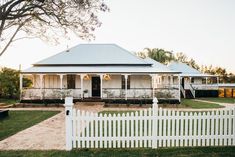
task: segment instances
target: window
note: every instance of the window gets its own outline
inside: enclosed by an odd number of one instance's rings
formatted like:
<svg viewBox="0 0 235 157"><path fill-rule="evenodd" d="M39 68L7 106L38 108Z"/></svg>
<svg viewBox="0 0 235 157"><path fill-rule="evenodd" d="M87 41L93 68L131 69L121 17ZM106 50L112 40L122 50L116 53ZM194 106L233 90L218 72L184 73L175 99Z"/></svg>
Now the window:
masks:
<svg viewBox="0 0 235 157"><path fill-rule="evenodd" d="M193 78L191 78L191 83L194 83L195 81L195 79Z"/></svg>
<svg viewBox="0 0 235 157"><path fill-rule="evenodd" d="M121 84L121 88L124 89L125 89L125 76L122 75L122 78L121 82L122 80ZM127 83L127 89L130 89L130 76L128 76Z"/></svg>
<svg viewBox="0 0 235 157"><path fill-rule="evenodd" d="M67 75L67 88L70 89L75 89L75 77L76 79L75 75Z"/></svg>

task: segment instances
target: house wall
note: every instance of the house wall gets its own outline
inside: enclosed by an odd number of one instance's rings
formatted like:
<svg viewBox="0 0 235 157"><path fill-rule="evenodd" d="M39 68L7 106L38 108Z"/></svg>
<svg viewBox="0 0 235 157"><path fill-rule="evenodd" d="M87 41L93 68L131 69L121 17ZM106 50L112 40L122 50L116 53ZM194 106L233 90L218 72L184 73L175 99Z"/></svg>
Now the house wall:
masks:
<svg viewBox="0 0 235 157"><path fill-rule="evenodd" d="M104 80L103 78L103 88L121 88L121 75L111 75L110 78L112 79L108 80Z"/></svg>
<svg viewBox="0 0 235 157"><path fill-rule="evenodd" d="M148 75L131 75L130 78L130 88L151 88L152 85L150 84L152 84L151 77Z"/></svg>
<svg viewBox="0 0 235 157"><path fill-rule="evenodd" d="M194 84L201 85L202 83L203 78L195 77L194 79L194 83L191 84ZM189 78L185 78L184 81L185 85L185 89L189 89L189 86L191 83Z"/></svg>
<svg viewBox="0 0 235 157"><path fill-rule="evenodd" d="M60 88L60 76L58 75L44 75L43 80L43 88ZM40 76L38 75L34 75L34 88L40 88ZM67 88L67 78L65 74L63 77L63 79L62 84L63 88Z"/></svg>

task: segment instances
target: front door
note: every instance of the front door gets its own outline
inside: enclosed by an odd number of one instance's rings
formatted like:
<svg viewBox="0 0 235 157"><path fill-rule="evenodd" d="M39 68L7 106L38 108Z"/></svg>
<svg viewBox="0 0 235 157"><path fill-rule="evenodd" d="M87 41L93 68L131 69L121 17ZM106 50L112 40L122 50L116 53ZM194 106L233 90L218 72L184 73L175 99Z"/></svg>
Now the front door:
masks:
<svg viewBox="0 0 235 157"><path fill-rule="evenodd" d="M92 97L100 97L100 77L92 77Z"/></svg>
<svg viewBox="0 0 235 157"><path fill-rule="evenodd" d="M181 84L184 89L185 86L185 78L183 76Z"/></svg>

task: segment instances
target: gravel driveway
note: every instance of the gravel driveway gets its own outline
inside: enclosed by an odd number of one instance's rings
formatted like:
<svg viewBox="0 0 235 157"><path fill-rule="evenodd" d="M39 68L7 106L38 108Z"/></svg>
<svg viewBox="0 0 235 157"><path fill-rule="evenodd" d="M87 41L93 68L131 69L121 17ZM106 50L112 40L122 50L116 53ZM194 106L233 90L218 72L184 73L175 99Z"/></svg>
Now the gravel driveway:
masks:
<svg viewBox="0 0 235 157"><path fill-rule="evenodd" d="M47 108L43 107L45 108L13 108L9 110L55 110L59 111L57 110L63 111L58 114L31 127L17 133L1 141L0 142L0 150L55 150L65 150L65 123L64 108ZM75 105L76 110L77 109L94 112L99 112L103 110L139 110L136 108L115 108L107 109L104 108L102 103L94 103L96 102L88 104L79 103Z"/></svg>

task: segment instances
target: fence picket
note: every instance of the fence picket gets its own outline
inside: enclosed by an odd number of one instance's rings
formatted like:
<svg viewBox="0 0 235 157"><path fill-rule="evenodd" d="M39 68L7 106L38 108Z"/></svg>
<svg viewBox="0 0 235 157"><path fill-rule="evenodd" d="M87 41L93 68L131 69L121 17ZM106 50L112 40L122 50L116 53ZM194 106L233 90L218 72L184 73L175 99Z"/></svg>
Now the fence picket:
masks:
<svg viewBox="0 0 235 157"><path fill-rule="evenodd" d="M213 146L215 145L215 113L213 110L211 113L211 135L212 139L211 137L211 141L210 145Z"/></svg>
<svg viewBox="0 0 235 157"><path fill-rule="evenodd" d="M98 133L98 124L99 120L97 119L98 115L98 113L95 113L94 117L95 116L94 120L95 126L95 139L94 137L95 141L95 148L98 148L98 136L99 138Z"/></svg>
<svg viewBox="0 0 235 157"><path fill-rule="evenodd" d="M116 130L117 129L116 126L116 122L117 118L116 114L113 114L113 120L114 118L113 122L113 126L112 129L113 127L113 132L112 136L115 137L117 137ZM113 144L113 148L116 148L116 145L117 141L115 140L112 141Z"/></svg>
<svg viewBox="0 0 235 157"><path fill-rule="evenodd" d="M229 136L228 141L228 145L231 146L232 144L232 135L231 137L232 133L232 112L231 108L229 108L229 112L227 113L229 113L228 120L228 138Z"/></svg>
<svg viewBox="0 0 235 157"><path fill-rule="evenodd" d="M207 119L207 123L206 128L207 126L206 132L207 130L206 137L207 137L206 142L206 146L210 146L210 140L209 136L212 134L210 134L211 126L211 119L210 112L207 112L207 116L208 114Z"/></svg>
<svg viewBox="0 0 235 157"><path fill-rule="evenodd" d="M107 117L108 121L108 148L112 148L112 139L111 141L112 134L111 136L112 130L112 126L111 121L112 123L111 118L112 117L111 114L108 114L108 119Z"/></svg>
<svg viewBox="0 0 235 157"><path fill-rule="evenodd" d="M80 112L80 110L77 110L77 115L76 120L77 118L77 124L74 125L77 125L77 131L76 129L77 135L77 139L76 137L77 143L77 148L80 148L81 147L80 143L81 144L80 138L81 130L80 117L81 117Z"/></svg>
<svg viewBox="0 0 235 157"><path fill-rule="evenodd" d="M193 128L193 135L192 133L193 138L192 136L193 142L193 146L197 146L197 138L194 137L197 137L198 133L198 115L195 111L194 114L192 115L194 115L193 119L194 123L194 128L193 126L194 130Z"/></svg>
<svg viewBox="0 0 235 157"><path fill-rule="evenodd" d="M174 137L175 137L175 127L176 129L175 124L175 120L176 112L177 111L173 110L172 115L172 132L171 136ZM175 147L175 139L172 139L171 144L172 147Z"/></svg>
<svg viewBox="0 0 235 157"><path fill-rule="evenodd" d="M73 147L77 148L75 147L77 147L76 143L77 135L78 132L76 130L77 124L76 126L77 120L76 115L77 117L76 112L76 111L74 108L73 110L72 113L73 111L72 117L73 115L72 125L74 126L73 129L72 133L73 139L72 137L73 143Z"/></svg>
<svg viewBox="0 0 235 157"><path fill-rule="evenodd" d="M152 113L152 109L150 107L148 110L148 137L150 137L152 136L152 119L153 121L152 115L153 117ZM148 139L148 147L152 147L152 140L149 138Z"/></svg>
<svg viewBox="0 0 235 157"><path fill-rule="evenodd" d="M126 116L126 128L127 126L126 132L126 136L128 139L126 141L126 147L129 148L130 146L129 142L130 138L129 139L130 135L130 118L129 111Z"/></svg>
<svg viewBox="0 0 235 157"><path fill-rule="evenodd" d="M167 127L166 122L167 122L166 119L168 118L163 118L163 133L162 131L163 135L163 138L164 136L162 143L163 143L163 147L166 147L166 137L167 139L166 132L167 132L166 125ZM168 110L164 109L163 110L163 116L161 117L167 117L166 113L167 114L166 110L167 111Z"/></svg>
<svg viewBox="0 0 235 157"><path fill-rule="evenodd" d="M171 137L171 128L172 130L171 125L171 121L173 121L169 118L168 118L167 125L167 138L168 136L167 141L167 147L170 147ZM168 110L167 117L172 117L171 116L171 110Z"/></svg>
<svg viewBox="0 0 235 157"><path fill-rule="evenodd" d="M144 141L144 147L147 147L147 130L148 132L147 127L147 110L144 110L144 113L143 120L144 118L143 123L144 127L143 125L144 139L143 137Z"/></svg>
<svg viewBox="0 0 235 157"><path fill-rule="evenodd" d="M199 112L198 117L198 138L199 136L198 141L198 146L201 146L201 120L202 122L201 115L202 117L201 112Z"/></svg>
<svg viewBox="0 0 235 157"><path fill-rule="evenodd" d="M138 147L139 145L139 139L138 141L139 133L139 122L138 117L138 113L136 110L135 115L136 118L137 116L137 119L135 119L135 138L136 136L135 141L135 147Z"/></svg>
<svg viewBox="0 0 235 157"><path fill-rule="evenodd" d="M100 140L101 138L104 139L102 138L103 136L103 114L100 114L99 117L100 117L99 122L99 127L100 131L99 129L99 134ZM99 142L100 148L103 148L103 141L104 140L101 140Z"/></svg>
<svg viewBox="0 0 235 157"><path fill-rule="evenodd" d="M88 111L86 112L85 113L86 120L85 123L86 129L85 127L86 132L86 136L89 137L90 137L90 116ZM86 148L90 148L90 138L86 141L85 142L85 146Z"/></svg>
<svg viewBox="0 0 235 157"><path fill-rule="evenodd" d="M219 140L219 145L222 146L223 144L223 110L220 110L219 113L220 113L219 120L219 137L220 135Z"/></svg>
<svg viewBox="0 0 235 157"><path fill-rule="evenodd" d="M215 139L215 146L218 146L218 135L219 125L219 121L218 123L219 119L219 111L217 110L215 114L215 137L214 135Z"/></svg>
<svg viewBox="0 0 235 157"><path fill-rule="evenodd" d="M107 125L107 115L105 112L104 117L104 148L107 148L107 141L108 143L107 139L108 135L107 134L107 128L108 130Z"/></svg>
<svg viewBox="0 0 235 157"><path fill-rule="evenodd" d="M117 115L117 138L118 136L117 146L119 149L121 146L120 147L121 143L120 145L121 141L121 122L120 118L121 116L119 112Z"/></svg>
<svg viewBox="0 0 235 157"><path fill-rule="evenodd" d="M185 125L184 136L187 137L188 137L189 132L190 128L189 130L190 126L189 128L190 122L188 122L190 118L188 112L186 112L185 115ZM187 138L185 138L185 141L184 146L188 146L188 143L189 139Z"/></svg>
<svg viewBox="0 0 235 157"><path fill-rule="evenodd" d="M176 147L180 146L179 145L179 111L176 111Z"/></svg>
<svg viewBox="0 0 235 157"><path fill-rule="evenodd" d="M131 144L131 148L134 148L134 137L135 139L134 134L134 112L131 112L131 119L130 117L131 121L131 127L130 131L131 135L130 136Z"/></svg>
<svg viewBox="0 0 235 157"><path fill-rule="evenodd" d="M139 131L140 129L140 137L144 136L143 135L143 128L142 130L143 126L143 121L142 120L143 114L143 110L138 111L140 112L140 116L139 120L140 126ZM139 140L140 147L142 147L143 141L141 140Z"/></svg>
<svg viewBox="0 0 235 157"><path fill-rule="evenodd" d="M223 111L225 112L224 117L225 115L224 122L223 134L224 136L223 141L223 145L226 146L227 146L227 137L228 133L227 130L228 132L227 127L228 129L227 124L227 119L228 121L227 117L228 119L228 114L227 110Z"/></svg>
<svg viewBox="0 0 235 157"><path fill-rule="evenodd" d="M184 112L180 112L180 117L183 117L178 120L180 121L179 125L180 133L179 131L180 136L179 139L180 137L179 141L179 143L180 141L179 146L183 146L183 137L182 139L183 135L184 130L183 132L184 128L184 117L183 119L184 115Z"/></svg>
<svg viewBox="0 0 235 157"><path fill-rule="evenodd" d="M163 118L162 114L163 112L161 107L159 110L159 117L158 115L159 119L159 128L158 126L159 136L158 137L162 137L163 136L162 133L162 127L163 129L162 124L162 116ZM158 141L159 148L160 147L162 147L162 139L160 138Z"/></svg>
<svg viewBox="0 0 235 157"><path fill-rule="evenodd" d="M205 115L206 117L206 112L203 112L202 119L202 146L205 146L205 138L206 124L206 120Z"/></svg>
<svg viewBox="0 0 235 157"><path fill-rule="evenodd" d="M125 115L123 112L122 117L122 127L121 125L122 131L122 139L125 139L125 134L126 128L125 125L126 127L125 123L125 119L123 117L125 117ZM125 148L125 140L122 140L121 143L122 146L120 147Z"/></svg>
<svg viewBox="0 0 235 157"><path fill-rule="evenodd" d="M94 117L94 113L92 113L90 114L91 120L90 124L91 126L90 131L91 129L90 133L91 141L90 140L91 144L90 147L93 148L94 148L94 122L95 118Z"/></svg>
<svg viewBox="0 0 235 157"><path fill-rule="evenodd" d="M192 124L193 120L193 114L191 111L188 118L189 118L189 134L188 135L189 139L188 137L189 141L189 145L185 145L188 146L190 146L191 148L193 141L193 137L192 139L193 135L192 133L193 129L192 126L193 128L193 122Z"/></svg>
<svg viewBox="0 0 235 157"><path fill-rule="evenodd" d="M86 121L84 120L86 119L85 115L85 111L82 111L81 116L81 122L82 126L81 124L82 136L82 148L85 148L85 127L86 129L85 125Z"/></svg>

